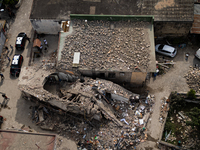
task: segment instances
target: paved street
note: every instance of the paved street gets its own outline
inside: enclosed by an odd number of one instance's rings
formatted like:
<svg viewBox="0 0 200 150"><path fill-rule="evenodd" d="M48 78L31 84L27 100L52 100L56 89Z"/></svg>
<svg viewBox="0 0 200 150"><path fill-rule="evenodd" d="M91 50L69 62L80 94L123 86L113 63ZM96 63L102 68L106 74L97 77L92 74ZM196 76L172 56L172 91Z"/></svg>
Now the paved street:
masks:
<svg viewBox="0 0 200 150"><path fill-rule="evenodd" d="M23 124L29 125L32 126L30 119L26 118L28 117L28 112L30 111L28 107L31 104L28 102L24 103L26 102L21 98L21 92L19 91L17 86L18 82L18 78L13 78L15 77L10 76L10 63L8 66L8 61L7 58L4 67L5 71L3 73L5 77L5 79L3 83L0 88L0 91L6 94L10 100L7 105L11 108L9 109L2 109L1 111L1 115L7 120L2 124L2 129L11 128L15 128L20 129ZM7 34L8 40L5 44L10 48L10 43L14 48L16 38L19 32L24 32L30 37L32 33L32 28L31 24L29 20L29 13L31 8L31 4L33 4L29 1L24 1L22 5L19 9L16 15L15 21L14 22L10 27ZM11 57L10 55L8 56L12 59L13 55L16 54L22 54L24 58L23 66L27 66L28 64L30 53L31 48L30 50L31 45L27 41L26 44L24 51L18 51L14 50L12 53L11 49L10 49ZM2 103L3 99L1 96L1 101Z"/></svg>
<svg viewBox="0 0 200 150"><path fill-rule="evenodd" d="M140 150L144 150L144 148L149 148L158 149L156 145L161 133L161 129L163 125L159 122L161 103L161 99L166 96L168 97L172 91L184 92L188 92L189 88L184 77L184 76L188 71L190 67L197 63L200 64L200 60L196 59L194 55L198 47L196 46L188 46L184 48L178 48L178 52L176 57L174 58L165 57L165 59L173 60L175 63L174 68L171 68L166 74L159 76L157 76L155 81L154 82L152 78L150 82L147 86L148 91L149 89L149 94L155 95L156 100L154 106L152 115L149 122L147 126L149 133L148 141L139 145L138 147ZM190 53L190 55L188 61L185 60L185 53ZM159 57L164 57L161 55L157 55L157 60L158 58Z"/></svg>
<svg viewBox="0 0 200 150"><path fill-rule="evenodd" d="M17 85L18 83L18 78L13 78L15 77L10 76L10 65L7 59L4 65L5 72L2 72L5 77L3 84L0 87L0 92L6 93L7 97L10 98L8 105L10 109L6 108L3 108L0 113L0 115L1 115L6 119L2 125L2 129L10 129L14 130L19 129L24 125L29 126L37 132L44 133L51 133L53 132L48 132L44 130L42 130L32 122L30 112L33 110L29 108L29 107L34 104L28 101L25 101L21 96L21 90L20 92ZM5 45L6 45L10 48L10 43L14 48L17 35L21 32L25 32L31 39L31 42L33 38L33 31L29 18L32 2L32 0L24 0L20 8L18 9L15 20L11 26L7 33L7 36L8 40ZM32 42L30 43L27 40L26 45L24 51L18 51L14 50L12 53L10 49L10 51L9 57L12 59L13 55L16 54L22 54L24 58L23 66L21 67L27 67L28 65ZM63 141L62 145L57 149L69 149L71 150L76 149L75 143L72 141L62 137L60 137ZM2 102L4 97L0 97L0 102Z"/></svg>

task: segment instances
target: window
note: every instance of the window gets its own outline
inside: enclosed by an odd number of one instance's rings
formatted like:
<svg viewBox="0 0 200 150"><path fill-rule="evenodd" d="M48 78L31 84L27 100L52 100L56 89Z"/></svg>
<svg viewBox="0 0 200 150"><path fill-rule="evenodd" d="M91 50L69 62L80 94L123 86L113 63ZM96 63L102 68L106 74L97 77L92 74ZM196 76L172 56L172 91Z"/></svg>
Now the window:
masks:
<svg viewBox="0 0 200 150"><path fill-rule="evenodd" d="M164 46L164 45L161 44L158 48L160 50L162 50Z"/></svg>
<svg viewBox="0 0 200 150"><path fill-rule="evenodd" d="M174 55L176 51L176 48L173 52Z"/></svg>
<svg viewBox="0 0 200 150"><path fill-rule="evenodd" d="M115 73L109 73L108 76L108 78L115 78Z"/></svg>
<svg viewBox="0 0 200 150"><path fill-rule="evenodd" d="M119 74L120 76L124 76L126 74L124 72L120 72Z"/></svg>
<svg viewBox="0 0 200 150"><path fill-rule="evenodd" d="M165 53L169 53L170 55L170 52L165 50L160 50Z"/></svg>
<svg viewBox="0 0 200 150"><path fill-rule="evenodd" d="M100 73L99 76L101 78L105 78L105 73Z"/></svg>

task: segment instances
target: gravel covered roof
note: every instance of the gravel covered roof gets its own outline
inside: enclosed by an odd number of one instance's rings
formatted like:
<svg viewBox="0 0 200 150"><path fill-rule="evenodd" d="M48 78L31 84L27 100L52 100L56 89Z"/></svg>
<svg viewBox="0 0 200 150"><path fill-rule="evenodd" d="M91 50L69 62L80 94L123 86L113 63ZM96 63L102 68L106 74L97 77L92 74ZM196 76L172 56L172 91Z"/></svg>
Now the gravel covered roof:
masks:
<svg viewBox="0 0 200 150"><path fill-rule="evenodd" d="M73 30L72 34L68 35L65 40L64 48L62 50L61 55L61 59L58 63L58 67L64 69L71 69L74 55L74 52L80 52L80 61L79 68L89 70L93 69L119 71L129 71L133 72L138 68L145 72L147 71L150 61L150 45L148 31L147 33L149 22L137 22L119 21L115 22L105 21L95 21L73 20ZM153 50L153 55L155 55L155 50Z"/></svg>
<svg viewBox="0 0 200 150"><path fill-rule="evenodd" d="M69 14L94 14L115 15L154 15L154 20L157 21L193 21L194 9L194 0L120 0L122 1L116 0L60 0L34 0L32 7L32 10L30 16L31 19L50 19L48 18L57 19L65 19L63 20L69 19Z"/></svg>

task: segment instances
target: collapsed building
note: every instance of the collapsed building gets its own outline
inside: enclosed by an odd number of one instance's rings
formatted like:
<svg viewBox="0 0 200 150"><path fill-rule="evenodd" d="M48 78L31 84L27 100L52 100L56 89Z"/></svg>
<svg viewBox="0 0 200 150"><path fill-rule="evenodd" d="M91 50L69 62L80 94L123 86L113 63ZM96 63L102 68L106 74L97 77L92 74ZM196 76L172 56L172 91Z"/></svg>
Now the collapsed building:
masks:
<svg viewBox="0 0 200 150"><path fill-rule="evenodd" d="M18 85L22 93L24 98L35 102L39 105L33 109L32 119L35 119L36 124L40 124L42 129L59 130L58 133L76 133L78 134L73 136L76 137L75 141L88 144L92 143L96 146L100 147L104 145L106 147L112 147L117 145L117 147L128 147L136 145L141 141L147 139L146 129L145 128L151 113L154 101L153 97L149 96L148 97L135 94L114 83L113 82L101 79L96 79L79 77L73 74L65 73L61 72L51 73L48 71L41 69L37 69L34 67L24 67L21 71ZM50 116L50 111L54 111L59 115L61 115L59 121L51 121L49 118L53 119L56 115L52 113ZM80 140L89 139L96 136L102 141L98 143L96 138L91 142ZM106 131L104 130L112 129L112 132L105 137L100 135ZM69 120L74 118L79 121L72 126L68 125L75 121ZM87 131L89 125L93 126L91 130ZM53 87L56 89L56 92L51 91ZM83 125L88 127L82 128Z"/></svg>
<svg viewBox="0 0 200 150"><path fill-rule="evenodd" d="M19 86L22 91L24 96L30 99L35 97L39 101L46 102L64 111L83 115L86 113L88 118L94 119L101 121L101 116L100 111L107 117L112 120L116 122L117 125L121 126L121 124L115 117L112 113L112 109L98 100L102 98L108 103L110 102L106 96L108 95L109 99L120 100L127 102L129 101L130 97L138 97L139 100L138 94L133 94L119 86L109 81L103 80L95 80L88 78L82 79L83 81L78 80L76 76L60 72L56 73L52 73L52 74L42 70L43 71L38 70L37 73L42 74L42 78L35 77L35 74L31 74L35 71L30 68L24 69L25 75L20 79ZM62 87L60 89L60 93L62 97L53 94L44 89L43 86L49 81L50 85L57 82L62 84ZM32 76L32 79L29 78ZM66 84L71 83L73 84Z"/></svg>

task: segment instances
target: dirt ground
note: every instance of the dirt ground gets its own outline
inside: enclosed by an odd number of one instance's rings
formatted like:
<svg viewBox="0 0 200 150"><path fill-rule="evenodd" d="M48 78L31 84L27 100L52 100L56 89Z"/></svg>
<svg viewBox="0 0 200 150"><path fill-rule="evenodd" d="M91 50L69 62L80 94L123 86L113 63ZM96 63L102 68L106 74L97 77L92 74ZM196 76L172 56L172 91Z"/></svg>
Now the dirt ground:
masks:
<svg viewBox="0 0 200 150"><path fill-rule="evenodd" d="M5 70L2 72L5 77L4 81L3 82L0 86L0 92L5 93L10 100L8 103L9 108L4 108L0 111L0 115L2 115L5 119L4 123L2 125L2 129L5 130L7 129L16 130L20 129L23 125L30 126L35 132L46 133L51 133L46 131L42 130L34 124L30 118L31 109L29 107L33 105L35 105L34 104L28 101L26 101L22 98L21 93L17 86L18 82L18 78L13 78L15 77L10 76L10 64L6 58L5 59L3 70ZM18 10L16 14L16 18L14 20L6 34L8 40L5 45L9 47L10 52L8 56L12 58L14 54L22 54L24 58L23 66L22 67L28 66L32 44L33 44L32 41L34 33L31 24L29 20L30 10L31 10L32 0L28 1L24 0L22 4ZM10 48L10 43L14 48L16 38L19 32L25 32L31 39L31 43L27 42L26 43L25 49L22 51L16 51L15 48L12 52ZM62 139L62 143L58 150L61 149L75 150L76 146L74 142L63 137L58 136L58 139ZM57 45L58 41L56 40L54 41L50 41L53 46L53 44ZM0 103L3 102L3 97L0 97Z"/></svg>
<svg viewBox="0 0 200 150"><path fill-rule="evenodd" d="M200 67L200 61L193 57L198 47L192 46L188 46L182 49L179 48L177 56L173 59L176 64L175 64L174 68L172 68L165 74L161 76L157 76L156 80L151 79L150 83L147 86L147 90L149 90L149 94L155 95L156 99L153 113L148 124L149 134L148 141L144 142L137 146L137 149L143 150L146 149L156 149L156 143L160 135L162 125L159 121L159 117L161 102L161 98L165 96L169 96L171 91L178 91L187 92L189 89L185 79L184 74L188 71L190 66L194 66L195 63L199 63ZM33 105L30 101L26 101L21 97L21 93L18 89L17 85L18 79L10 76L9 71L9 62L5 59L4 67L5 71L1 73L3 73L5 77L4 82L0 86L0 92L6 93L6 94L10 99L8 105L10 109L6 108L1 110L0 114L6 119L2 125L2 129L20 129L24 125L29 126L37 132L45 133L45 131L40 129L39 127L34 124L30 118L31 109L28 108ZM17 34L20 32L26 32L29 37L33 38L33 30L30 22L29 17L32 1L26 1L24 0L16 15L16 18L7 33L8 41L6 45L10 45L14 46ZM24 51L17 52L19 51L10 52L10 59L16 53L21 53L24 58L23 67L28 66L29 59L32 43L27 43ZM61 145L58 149L71 149L69 150L77 149L74 142L65 138L66 137L58 137L63 140ZM185 53L190 52L189 60L187 62L185 59ZM0 102L2 102L4 98L0 97Z"/></svg>
<svg viewBox="0 0 200 150"><path fill-rule="evenodd" d="M194 46L188 46L184 48L178 48L178 52L176 57L174 59L165 57L165 59L173 60L175 63L174 68L170 68L170 69L166 74L159 76L157 76L155 82L151 77L151 80L149 84L147 84L147 90L149 90L149 94L155 95L156 100L153 112L147 127L149 131L149 137L147 142L143 143L142 143L137 147L141 150L145 149L143 148L148 148L157 149L157 148L156 144L162 131L161 130L163 124L159 122L160 111L161 103L161 99L166 96L168 97L172 91L184 92L188 92L189 88L184 77L184 76L187 72L189 70L190 66L194 66L194 64L198 63L199 65L200 61L196 59L198 58L193 57L198 47ZM185 53L190 53L190 55L188 61L185 60ZM158 57L162 57L164 56L158 55L157 54L157 59Z"/></svg>

